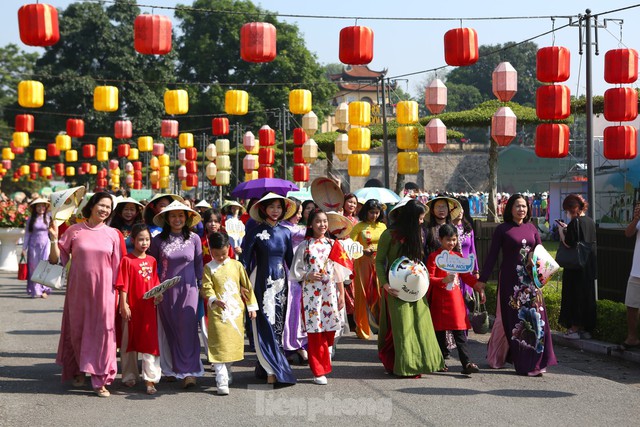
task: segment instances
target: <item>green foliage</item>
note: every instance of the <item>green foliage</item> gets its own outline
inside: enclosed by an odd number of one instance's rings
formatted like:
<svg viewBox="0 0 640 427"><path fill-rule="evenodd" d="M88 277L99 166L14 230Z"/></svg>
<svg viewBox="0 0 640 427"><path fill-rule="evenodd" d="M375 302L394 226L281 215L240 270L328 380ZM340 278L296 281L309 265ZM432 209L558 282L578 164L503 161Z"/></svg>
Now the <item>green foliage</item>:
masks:
<svg viewBox="0 0 640 427"><path fill-rule="evenodd" d="M478 88L467 84L459 84L448 82L447 85L447 107L445 108L445 112L451 112L469 110L475 107L483 101L483 97Z"/></svg>

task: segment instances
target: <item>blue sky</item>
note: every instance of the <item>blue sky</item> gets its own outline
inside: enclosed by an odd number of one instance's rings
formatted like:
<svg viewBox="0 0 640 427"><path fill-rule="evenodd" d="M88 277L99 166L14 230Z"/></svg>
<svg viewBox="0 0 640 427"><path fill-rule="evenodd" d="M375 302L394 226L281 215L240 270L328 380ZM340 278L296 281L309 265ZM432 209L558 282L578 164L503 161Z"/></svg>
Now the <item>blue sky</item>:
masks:
<svg viewBox="0 0 640 427"><path fill-rule="evenodd" d="M316 54L320 63L338 63L338 36L340 29L355 24L355 17L359 17L358 24L371 27L374 32L374 58L369 67L376 70L388 68L388 76L393 77L444 66L443 36L446 31L460 26L459 18L566 16L577 16L589 6L594 14L637 4L631 0L598 0L589 5L583 0L572 0L513 2L468 0L447 2L445 7L434 8L441 3L418 0L370 1L352 0L294 1L263 0L256 3L268 10L283 14L345 17L349 19L279 18L297 24L303 35L308 49ZM617 22L607 21L607 27L599 29L600 55L593 57L593 94L603 94L609 86L603 79L603 61L605 51L621 47L629 47L640 50L640 7L606 15L601 18L623 19L622 44L619 43L620 29ZM552 29L550 18L519 20L463 20L461 25L476 28L480 44L493 44L525 40ZM569 27L556 32L555 44L570 48L572 58L571 77L567 84L573 94L585 94L585 58L578 55L578 27ZM15 43L27 50L33 50L20 42L17 21L17 11L22 4L35 3L35 0L2 0L6 13L0 15L0 24L4 29L0 34L0 45ZM399 77L399 85L413 94L417 92L419 85L427 79L427 73L408 77ZM191 1L161 0L138 0L139 4L172 7L179 3L190 5ZM404 18L456 18L456 20L432 21L372 20L365 17ZM553 45L552 35L547 35L534 40L540 47ZM65 9L71 0L45 0L44 2ZM568 18L558 18L555 22L556 28L568 24ZM172 15L170 10L155 9L154 13ZM151 13L151 8L142 8L143 12Z"/></svg>

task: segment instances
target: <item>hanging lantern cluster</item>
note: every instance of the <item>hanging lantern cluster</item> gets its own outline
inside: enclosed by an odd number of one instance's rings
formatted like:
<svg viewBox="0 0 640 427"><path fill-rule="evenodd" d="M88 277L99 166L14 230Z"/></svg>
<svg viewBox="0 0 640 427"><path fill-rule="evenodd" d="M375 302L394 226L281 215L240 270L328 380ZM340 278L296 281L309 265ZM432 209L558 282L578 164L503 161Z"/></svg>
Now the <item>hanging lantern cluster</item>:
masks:
<svg viewBox="0 0 640 427"><path fill-rule="evenodd" d="M217 186L225 186L230 184L230 179L231 163L229 155L230 147L230 143L228 139L219 139L215 141L215 145L217 154L215 161L217 169L215 182Z"/></svg>
<svg viewBox="0 0 640 427"><path fill-rule="evenodd" d="M106 168L102 168L96 172L96 189L106 189L108 185L107 176L108 172Z"/></svg>
<svg viewBox="0 0 640 427"><path fill-rule="evenodd" d="M334 115L334 122L338 132L338 136L336 137L334 151L337 158L341 161L347 160L349 155L352 153L348 146L348 139L347 130L349 123L349 107L347 103L341 102L336 109Z"/></svg>
<svg viewBox="0 0 640 427"><path fill-rule="evenodd" d="M418 103L414 101L401 101L397 104L396 111L396 119L399 125L403 125L397 128L397 136L396 140L398 151L397 161L398 167L398 173L404 175L408 174L413 175L418 173L419 169L419 160L417 151L419 143L419 134L418 129L415 125L418 121Z"/></svg>
<svg viewBox="0 0 640 427"><path fill-rule="evenodd" d="M451 66L467 66L475 64L479 58L478 36L476 30L471 28L456 28L446 32L444 36L444 44L445 62Z"/></svg>
<svg viewBox="0 0 640 427"><path fill-rule="evenodd" d="M259 145L255 138L254 134L248 130L243 136L243 146L246 152L247 153L243 159L243 168L245 175L245 181L249 181L258 178L258 172L257 172L259 165L258 157L259 151Z"/></svg>
<svg viewBox="0 0 640 427"><path fill-rule="evenodd" d="M109 184L113 190L120 188L121 178L120 174L121 172L118 161L114 159L109 161Z"/></svg>
<svg viewBox="0 0 640 427"><path fill-rule="evenodd" d="M298 127L293 129L293 141L294 145L293 154L293 161L294 165L293 170L294 182L307 182L309 179L309 167L306 163L303 153L303 146L310 138L303 128ZM295 179L300 178L302 179Z"/></svg>
<svg viewBox="0 0 640 427"><path fill-rule="evenodd" d="M517 118L510 107L504 106L499 108L493 115L491 125L491 138L500 146L508 146L516 136L517 130ZM503 103L510 101L517 92L517 72L513 66L508 62L502 62L497 65L492 74L492 89L495 96Z"/></svg>
<svg viewBox="0 0 640 427"><path fill-rule="evenodd" d="M638 77L638 52L633 49L624 48L611 50L605 54L604 73L606 82L617 85L630 84L635 83ZM606 89L604 96L604 116L607 121L616 122L626 122L635 120L638 115L638 95L636 89L632 87L620 87ZM637 154L637 128L619 123L618 125L606 127L603 134L603 150L605 158L614 160L633 159Z"/></svg>
<svg viewBox="0 0 640 427"><path fill-rule="evenodd" d="M434 79L425 89L425 105L432 114L436 115L441 113L445 108L447 104L447 88L444 83L439 79ZM425 127L425 143L431 152L438 153L447 145L446 131L446 127L440 119L434 118L429 121ZM414 127L408 127L407 129L399 128L397 135L397 141L398 147L417 146L417 132L412 129Z"/></svg>
<svg viewBox="0 0 640 427"><path fill-rule="evenodd" d="M536 113L539 118L545 120L561 120L570 116L570 91L567 86L554 84L566 81L570 75L570 52L566 47L552 46L539 49L537 53L536 74L539 81L551 84L538 87L536 94ZM535 152L539 157L548 158L559 158L564 157L568 154L569 144L569 127L563 124L553 123L544 123L537 126L535 144Z"/></svg>
<svg viewBox="0 0 640 427"><path fill-rule="evenodd" d="M316 142L311 138L316 132L318 128L317 116L312 110L312 95L310 91L302 89L298 89L290 92L289 103L289 108L292 114L302 114L302 128L298 128L294 129L294 156L293 179L296 182L308 182L310 174L309 165L314 163L317 159L318 155L318 147Z"/></svg>
<svg viewBox="0 0 640 427"><path fill-rule="evenodd" d="M348 164L347 167L349 176L367 177L370 172L370 162L369 155L364 153L370 149L371 139L371 133L368 127L371 121L371 107L368 102L358 101L354 101L349 104L349 113L348 113L350 128L347 135L348 139L348 149L352 151L347 160Z"/></svg>
<svg viewBox="0 0 640 427"><path fill-rule="evenodd" d="M258 178L274 178L274 170L273 165L275 161L275 131L267 125L265 125L260 128L259 133L258 172Z"/></svg>

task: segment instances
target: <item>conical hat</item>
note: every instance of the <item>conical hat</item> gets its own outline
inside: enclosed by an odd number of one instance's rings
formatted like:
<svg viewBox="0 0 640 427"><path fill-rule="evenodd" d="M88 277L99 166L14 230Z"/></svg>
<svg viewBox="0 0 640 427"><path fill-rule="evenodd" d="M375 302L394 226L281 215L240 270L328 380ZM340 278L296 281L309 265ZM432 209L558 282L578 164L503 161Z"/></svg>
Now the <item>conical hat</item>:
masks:
<svg viewBox="0 0 640 427"><path fill-rule="evenodd" d="M407 302L414 302L424 297L428 290L429 286L429 278L427 268L420 262L415 262L403 256L395 260L392 264L389 270L389 286L398 291L398 298Z"/></svg>
<svg viewBox="0 0 640 427"><path fill-rule="evenodd" d="M43 198L37 198L30 202L29 206L33 206L37 204L44 204L48 205L52 204L47 199Z"/></svg>
<svg viewBox="0 0 640 427"><path fill-rule="evenodd" d="M197 203L194 207L199 208L211 209L213 207L205 200L201 200L201 201Z"/></svg>
<svg viewBox="0 0 640 427"><path fill-rule="evenodd" d="M342 208L344 201L344 195L338 184L333 180L327 177L317 177L311 184L311 192L313 200L318 206L321 209L326 212L335 211Z"/></svg>
<svg viewBox="0 0 640 427"><path fill-rule="evenodd" d="M180 196L175 194L167 193L157 193L150 199L146 205L143 210L143 219L147 224L151 221L153 221L153 217L155 213L153 208L156 201L161 198L168 197L172 199L172 201L176 201L184 202L184 199Z"/></svg>
<svg viewBox="0 0 640 427"><path fill-rule="evenodd" d="M126 205L130 203L135 205L140 208L141 211L144 207L144 205L138 201L130 197L116 197L114 210L118 208L123 209Z"/></svg>
<svg viewBox="0 0 640 427"><path fill-rule="evenodd" d="M437 200L444 200L448 203L450 220L451 219L457 218L463 210L462 206L458 200L450 197L442 196L438 196L430 200L429 200L426 206L429 208L425 221L428 222L430 221L430 216L433 212L433 208Z"/></svg>
<svg viewBox="0 0 640 427"><path fill-rule="evenodd" d="M328 232L338 239L342 239L349 236L353 227L353 223L347 218L341 214L337 212L325 212L328 220Z"/></svg>
<svg viewBox="0 0 640 427"><path fill-rule="evenodd" d="M246 212L246 208L244 206L237 202L232 200L225 200L221 207L221 210L223 210L228 207L231 206L235 206L240 208L240 214L244 214L242 213Z"/></svg>
<svg viewBox="0 0 640 427"><path fill-rule="evenodd" d="M51 193L50 197L51 203L51 216L56 225L59 226L65 222L71 217L82 201L82 199L86 191L85 187L74 187L66 190Z"/></svg>
<svg viewBox="0 0 640 427"><path fill-rule="evenodd" d="M251 208L249 212L251 218L258 222L264 222L265 220L259 216L260 205L264 204L268 201L278 199L283 199L285 203L285 213L282 219L284 220L289 218L293 216L296 212L296 204L291 200L287 198L272 192L270 192L264 196L254 204Z"/></svg>
<svg viewBox="0 0 640 427"><path fill-rule="evenodd" d="M388 216L391 221L395 221L399 215L401 208L405 206L410 200L412 200L417 199L415 198L410 196L406 196L399 202L389 211ZM429 206L425 205L425 211L427 215L430 211Z"/></svg>
<svg viewBox="0 0 640 427"><path fill-rule="evenodd" d="M179 201L175 200L171 204L164 208L161 212L154 216L153 221L157 226L164 227L165 223L165 216L168 212L181 210L186 212L187 218L187 226L191 228L198 224L201 220L201 216L195 211L188 207L183 203Z"/></svg>
<svg viewBox="0 0 640 427"><path fill-rule="evenodd" d="M532 277L536 286L541 289L561 267L559 265L555 260L542 245L537 245L534 249L532 257L533 266L532 267Z"/></svg>

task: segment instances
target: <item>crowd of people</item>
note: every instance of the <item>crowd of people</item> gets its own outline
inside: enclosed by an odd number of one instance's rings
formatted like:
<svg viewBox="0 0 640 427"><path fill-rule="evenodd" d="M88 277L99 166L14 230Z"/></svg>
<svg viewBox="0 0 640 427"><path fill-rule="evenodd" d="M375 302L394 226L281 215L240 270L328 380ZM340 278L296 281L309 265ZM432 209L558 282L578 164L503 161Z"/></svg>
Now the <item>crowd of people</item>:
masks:
<svg viewBox="0 0 640 427"><path fill-rule="evenodd" d="M82 388L90 374L91 387L98 396L106 398L118 371L116 350L120 348L120 370L124 386L134 388L141 378L148 394L156 394L159 381L181 381L184 388L192 388L205 373L201 344L216 376L217 394L228 395L233 363L244 359L245 338L256 355L255 377L271 384L296 384L292 363L308 364L315 384L326 385L339 338L353 330L359 339L367 340L377 335L379 359L388 375L417 378L423 374L449 371L450 350L457 349L462 374L471 375L480 371L467 350L470 311L475 300L485 301L484 289L497 261L501 258L496 314L486 355L491 369L511 363L519 375L540 376L556 362L543 295L529 273L532 251L542 240L531 220L533 210L529 197L517 193L508 197L503 209L504 222L497 227L481 269L477 262L473 224L474 200L463 195L429 195L408 187L405 198L392 207L374 199L360 200L352 193L342 195L342 208L335 212L323 211L314 200L300 201L270 192L244 203L228 200L218 210L205 201L196 203L175 194L157 194L146 203L100 191L88 197L75 215L62 225L51 219L48 199L32 199L24 249L30 268L44 258L67 268L66 294L56 362L62 366L62 379ZM564 269L561 320L568 338L588 337L595 325L595 249L585 269ZM408 303L389 282L389 269L401 257L426 266L431 281L426 297ZM574 248L579 241L595 244L595 224L586 214L586 202L578 195L569 195L562 204L571 222L561 225L561 244ZM468 273L443 271L434 260L444 252L466 258L473 254L475 262ZM345 239L362 244L362 256L344 263L334 253ZM26 288L29 296L45 298L52 290L29 280ZM173 279L172 286L159 295L145 300L144 293ZM244 237L227 231L233 221L243 223ZM637 345L637 336L630 336L627 345Z"/></svg>

